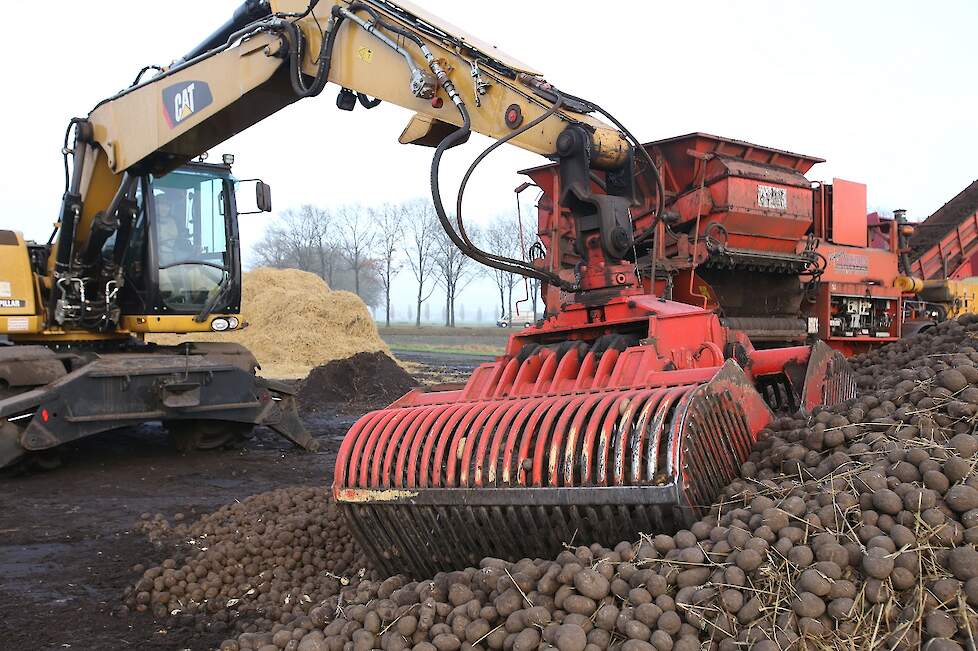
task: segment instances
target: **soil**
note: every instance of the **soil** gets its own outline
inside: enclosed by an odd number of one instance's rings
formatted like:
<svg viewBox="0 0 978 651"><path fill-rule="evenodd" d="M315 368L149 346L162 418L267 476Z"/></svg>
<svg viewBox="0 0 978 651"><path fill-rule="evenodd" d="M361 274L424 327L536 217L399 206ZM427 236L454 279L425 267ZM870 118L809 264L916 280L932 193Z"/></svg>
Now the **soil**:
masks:
<svg viewBox="0 0 978 651"><path fill-rule="evenodd" d="M369 408L379 408L389 404L417 386L418 382L387 355L381 352L363 352L346 359L330 361L313 369L305 380L299 385L298 399L303 410L316 411L339 404Z"/></svg>
<svg viewBox="0 0 978 651"><path fill-rule="evenodd" d="M116 616L123 588L137 576L129 569L136 564L164 558L143 535L131 531L142 512L161 513L169 519L181 512L189 519L229 501L278 487L297 484L319 485L330 482L337 444L356 416L323 412L305 422L321 444L322 452L304 453L263 427L239 449L181 454L174 450L161 426L150 424L81 440L66 450L64 466L53 471L0 479L0 613L0 649L211 649L227 636L222 631L196 631L135 614Z"/></svg>
<svg viewBox="0 0 978 651"><path fill-rule="evenodd" d="M133 528L142 513L162 513L169 521L182 512L188 520L230 501L283 486L330 484L338 442L364 409L345 404L304 411L303 420L322 446L319 453L305 453L264 427L237 449L181 454L174 450L164 430L157 423L91 437L66 447L63 466L53 471L0 479L0 650L213 649L231 633L217 630L198 631L178 622L157 622L145 614L118 615L123 590L138 576L130 568L139 563L153 565L166 557ZM476 364L459 359L450 363L418 357L425 384L470 372Z"/></svg>
<svg viewBox="0 0 978 651"><path fill-rule="evenodd" d="M242 280L242 317L249 326L238 330L215 333L196 333L189 335L159 334L149 339L158 343L171 345L189 341L212 341L241 343L253 353L261 366L264 375L279 378L304 378L313 367L331 360L346 358L362 351L387 351L387 346L381 338L367 306L357 295L350 292L330 289L324 281L314 274L293 269L258 268L245 273Z"/></svg>

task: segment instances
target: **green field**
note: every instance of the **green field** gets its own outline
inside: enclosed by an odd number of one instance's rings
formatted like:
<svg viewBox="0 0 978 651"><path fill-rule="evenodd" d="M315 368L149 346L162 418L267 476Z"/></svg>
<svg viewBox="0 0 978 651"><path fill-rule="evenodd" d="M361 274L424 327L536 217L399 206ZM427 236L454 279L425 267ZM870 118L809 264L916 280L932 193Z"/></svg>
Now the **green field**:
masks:
<svg viewBox="0 0 978 651"><path fill-rule="evenodd" d="M419 328L412 325L393 325L389 327L380 327L379 331L382 338L395 353L399 351L429 353L488 356L503 354L510 330L493 327L464 327L448 328L441 326L426 326Z"/></svg>

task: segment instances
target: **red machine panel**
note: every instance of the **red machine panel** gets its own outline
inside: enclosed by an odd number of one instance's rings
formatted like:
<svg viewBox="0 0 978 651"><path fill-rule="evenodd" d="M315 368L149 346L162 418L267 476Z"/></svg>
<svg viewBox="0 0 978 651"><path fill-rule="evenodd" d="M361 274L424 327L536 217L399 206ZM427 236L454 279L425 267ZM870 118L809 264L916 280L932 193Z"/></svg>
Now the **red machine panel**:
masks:
<svg viewBox="0 0 978 651"><path fill-rule="evenodd" d="M825 268L820 278L822 282L837 282L858 283L893 288L895 280L899 274L897 256L887 250L871 248L857 248L837 245L820 242L816 250L825 258Z"/></svg>
<svg viewBox="0 0 978 651"><path fill-rule="evenodd" d="M865 184L858 183L835 178L832 185L832 215L830 239L835 244L859 247L867 247L868 224L867 217L867 189Z"/></svg>

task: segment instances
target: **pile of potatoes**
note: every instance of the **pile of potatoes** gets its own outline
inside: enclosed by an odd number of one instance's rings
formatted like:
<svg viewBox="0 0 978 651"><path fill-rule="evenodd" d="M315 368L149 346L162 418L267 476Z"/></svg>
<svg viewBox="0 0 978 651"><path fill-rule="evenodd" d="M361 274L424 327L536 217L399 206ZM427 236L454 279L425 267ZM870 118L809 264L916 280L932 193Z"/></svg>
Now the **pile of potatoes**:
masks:
<svg viewBox="0 0 978 651"><path fill-rule="evenodd" d="M145 516L139 528L157 543L173 543L179 552L148 569L138 565L132 568L142 576L124 592L124 609L151 613L160 620L172 618L201 630L246 630L268 629L284 615L304 614L348 585L356 585L367 572L367 563L350 534L327 488L299 487L275 490L229 504L189 524L178 513L173 527L161 515Z"/></svg>
<svg viewBox="0 0 978 651"><path fill-rule="evenodd" d="M974 428L978 406L978 351L971 344L978 336L978 319L970 316L853 360L861 388L859 398L834 408L777 419L763 434L747 463L706 517L674 535L650 534L610 549L597 546L569 548L553 559L509 562L487 557L479 566L412 583L400 577L348 586L307 613L283 612L272 627L224 641L221 650L296 651L457 651L557 649L561 651L691 651L702 648L713 651L853 648L944 651L975 648L978 623L978 477L978 441Z"/></svg>

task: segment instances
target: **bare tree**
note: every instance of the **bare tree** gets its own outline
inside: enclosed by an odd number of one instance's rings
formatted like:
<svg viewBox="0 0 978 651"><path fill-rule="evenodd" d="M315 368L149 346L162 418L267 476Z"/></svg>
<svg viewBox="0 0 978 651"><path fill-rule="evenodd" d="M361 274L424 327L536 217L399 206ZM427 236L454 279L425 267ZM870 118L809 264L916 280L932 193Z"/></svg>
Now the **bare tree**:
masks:
<svg viewBox="0 0 978 651"><path fill-rule="evenodd" d="M478 263L462 253L442 228L435 239L434 262L438 283L444 289L446 297L445 308L445 326L450 327L455 327L455 302L459 292L475 278L479 270ZM471 227L467 229L469 237L474 241L479 240L479 232Z"/></svg>
<svg viewBox="0 0 978 651"><path fill-rule="evenodd" d="M514 217L502 215L495 218L490 224L485 233L486 246L491 253L511 258L522 259L523 255L520 249L519 225ZM521 276L513 273L493 268L488 268L487 273L493 280L499 292L500 306L500 317L506 317L513 310L513 289L521 280Z"/></svg>
<svg viewBox="0 0 978 651"><path fill-rule="evenodd" d="M380 273L380 279L384 290L385 310L385 324L389 327L391 320L391 287L393 279L403 269L403 261L400 256L401 245L403 240L405 227L404 222L404 211L402 207L386 203L376 208L372 208L370 212L376 229L381 268Z"/></svg>
<svg viewBox="0 0 978 651"><path fill-rule="evenodd" d="M262 239L255 247L254 251L262 265L282 268L289 267L315 272L328 281L327 270L331 265L326 259L329 255L329 214L324 210L306 203L296 209L286 209L280 216L277 222L268 226Z"/></svg>
<svg viewBox="0 0 978 651"><path fill-rule="evenodd" d="M329 286L333 288L338 252L333 236L334 220L333 216L328 209L312 206L309 214L313 225L310 231L311 238L319 264L319 275L325 280Z"/></svg>
<svg viewBox="0 0 978 651"><path fill-rule="evenodd" d="M287 209L282 213L280 218L283 224L283 229L286 239L286 245L299 269L312 270L314 266L314 260L318 258L311 244L316 240L316 232L318 228L316 221L315 211L312 205L305 204L296 209Z"/></svg>
<svg viewBox="0 0 978 651"><path fill-rule="evenodd" d="M347 269L348 265L334 234L336 219L329 209L306 204L296 209L285 210L277 220L268 225L263 236L254 249L258 265L280 268L293 268L314 273L323 278L332 289L358 290L358 295L369 305L379 305L382 290L380 281L378 261L371 258L363 258L356 267L357 274Z"/></svg>
<svg viewBox="0 0 978 651"><path fill-rule="evenodd" d="M291 258L287 243L288 237L283 227L275 223L266 228L261 240L255 245L253 251L259 266L279 268L289 267Z"/></svg>
<svg viewBox="0 0 978 651"><path fill-rule="evenodd" d="M374 266L372 257L377 241L377 233L373 228L367 212L361 206L353 205L341 206L337 212L338 220L337 237L340 255L346 263L349 270L353 273L354 285L354 292L361 297L361 282L363 278Z"/></svg>
<svg viewBox="0 0 978 651"><path fill-rule="evenodd" d="M420 327L422 319L422 305L431 295L434 289L436 236L443 230L437 219L433 207L429 201L418 199L401 205L406 224L406 244L404 251L410 268L417 284L416 307L415 313L416 327ZM431 312L425 304L425 320Z"/></svg>

